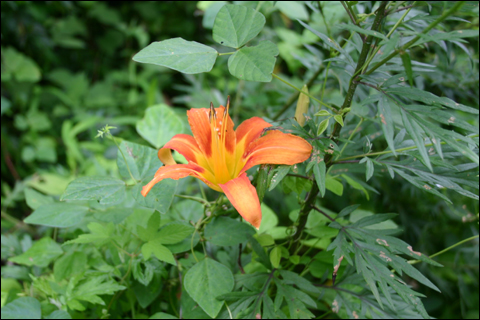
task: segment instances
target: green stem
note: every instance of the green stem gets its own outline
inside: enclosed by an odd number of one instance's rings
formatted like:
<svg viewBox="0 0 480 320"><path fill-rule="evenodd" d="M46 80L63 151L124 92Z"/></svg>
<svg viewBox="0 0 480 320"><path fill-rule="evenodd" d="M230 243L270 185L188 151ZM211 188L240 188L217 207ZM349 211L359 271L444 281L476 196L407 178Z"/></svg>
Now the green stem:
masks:
<svg viewBox="0 0 480 320"><path fill-rule="evenodd" d="M477 235L463 240L449 247L434 254L428 257L433 258L442 254L462 244L478 238L479 238L479 235ZM421 262L421 260L411 260L407 262L410 264L415 264Z"/></svg>
<svg viewBox="0 0 480 320"><path fill-rule="evenodd" d="M421 33L405 44L400 48L393 52L388 56L379 62L364 74L368 75L372 73L377 69L383 65L394 57L401 52L404 51L414 44L420 39L422 35L426 34L432 29L447 18L456 11L463 5L465 1L458 2L448 10L443 13L440 17L433 22L425 29Z"/></svg>
<svg viewBox="0 0 480 320"><path fill-rule="evenodd" d="M135 183L136 185L138 182L133 176L130 169L126 158L118 143L116 142L115 137L111 134L109 134L111 139L112 139L120 152L123 158L128 171L131 178Z"/></svg>
<svg viewBox="0 0 480 320"><path fill-rule="evenodd" d="M191 196L179 195L176 194L175 196L179 198L186 199L198 202L203 204L207 206L210 206L210 203L204 199Z"/></svg>
<svg viewBox="0 0 480 320"><path fill-rule="evenodd" d="M218 53L218 56L222 56L235 54L236 52L237 51L233 52L221 53Z"/></svg>
<svg viewBox="0 0 480 320"><path fill-rule="evenodd" d="M31 233L33 233L36 231L28 225L23 222L22 221L17 219L3 211L1 211L1 218L2 218L13 223L16 227L22 228Z"/></svg>
<svg viewBox="0 0 480 320"><path fill-rule="evenodd" d="M412 6L408 9L396 23L392 28L388 34L386 36L388 39L398 27L403 20L408 14L413 7L413 5L417 2L415 1ZM375 51L369 58L365 64L364 69L363 67L362 72L365 72L371 62L379 51L380 49L379 45L375 50Z"/></svg>
<svg viewBox="0 0 480 320"><path fill-rule="evenodd" d="M308 93L303 91L287 81L281 78L277 75L273 73L272 72L272 76L284 83L298 91L300 93L302 93L306 95L323 106L324 106L332 111L336 112L336 110L332 107L326 104L314 97Z"/></svg>

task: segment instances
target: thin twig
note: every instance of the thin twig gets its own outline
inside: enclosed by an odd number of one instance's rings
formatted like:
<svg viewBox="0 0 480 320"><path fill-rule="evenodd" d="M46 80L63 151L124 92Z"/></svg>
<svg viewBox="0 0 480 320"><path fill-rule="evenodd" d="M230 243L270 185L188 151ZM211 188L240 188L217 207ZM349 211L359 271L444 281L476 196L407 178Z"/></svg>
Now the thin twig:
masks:
<svg viewBox="0 0 480 320"><path fill-rule="evenodd" d="M331 221L334 222L335 220L326 213L314 205L313 205L310 207L323 215Z"/></svg>
<svg viewBox="0 0 480 320"><path fill-rule="evenodd" d="M240 272L243 274L245 274L245 272L243 268L241 260L242 248L242 243L240 243L239 246L238 262L238 265L240 269Z"/></svg>

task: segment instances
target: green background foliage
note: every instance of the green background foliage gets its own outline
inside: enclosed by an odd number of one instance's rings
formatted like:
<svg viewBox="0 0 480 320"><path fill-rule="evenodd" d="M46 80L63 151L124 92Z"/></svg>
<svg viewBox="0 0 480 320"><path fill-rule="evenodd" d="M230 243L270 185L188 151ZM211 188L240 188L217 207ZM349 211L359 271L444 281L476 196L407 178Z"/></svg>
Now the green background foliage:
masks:
<svg viewBox="0 0 480 320"><path fill-rule="evenodd" d="M479 96L478 2L312 2L308 1L256 2L26 2L1 1L1 87L1 220L1 318L30 319L53 318L255 318L317 318L398 317L479 318L478 170ZM192 178L162 181L144 198L140 193L161 165L156 152L177 133L191 134L186 115L187 109L223 105L231 95L230 114L236 125L253 116L262 117L279 130L301 136L313 145L312 157L303 164L292 166L262 166L248 170L259 195L263 217L259 231L244 223L226 198ZM301 126L294 120L299 113L306 116ZM186 162L181 155L173 154L178 163Z"/></svg>

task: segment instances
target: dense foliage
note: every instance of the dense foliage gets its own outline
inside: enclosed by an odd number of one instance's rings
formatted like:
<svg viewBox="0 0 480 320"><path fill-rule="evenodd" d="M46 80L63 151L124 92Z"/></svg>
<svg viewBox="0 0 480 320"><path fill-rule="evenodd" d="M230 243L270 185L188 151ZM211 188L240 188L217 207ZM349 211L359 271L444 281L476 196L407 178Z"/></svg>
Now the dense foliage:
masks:
<svg viewBox="0 0 480 320"><path fill-rule="evenodd" d="M79 318L418 318L479 318L478 170L479 158L478 2L310 2L292 1L270 2L22 2L2 1L1 189L1 295L2 319ZM193 177L159 182L145 198L139 193L162 165L156 152L178 133L192 134L186 114L187 109L224 105L231 96L230 115L236 125L256 115L274 126L261 134L267 137L274 129L301 137L314 146L309 160L297 165L260 165L247 171L261 202L262 222L258 231L242 220L228 199ZM185 158L175 152L175 161L186 164Z"/></svg>

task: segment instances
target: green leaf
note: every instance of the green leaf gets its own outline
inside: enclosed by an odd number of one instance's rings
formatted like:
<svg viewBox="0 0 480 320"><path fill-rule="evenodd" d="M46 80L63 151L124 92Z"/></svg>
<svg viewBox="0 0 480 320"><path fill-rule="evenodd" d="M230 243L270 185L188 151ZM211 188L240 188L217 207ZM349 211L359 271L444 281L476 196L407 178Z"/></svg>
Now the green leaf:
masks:
<svg viewBox="0 0 480 320"><path fill-rule="evenodd" d="M290 170L291 166L283 165L282 166L278 166L277 170L276 168L276 172L273 176L270 184L269 191L272 191L282 180L288 173Z"/></svg>
<svg viewBox="0 0 480 320"><path fill-rule="evenodd" d="M126 218L132 214L133 214L133 208L128 208L122 207L118 206L120 207L113 207L109 208L104 211L97 211L93 214L94 218L100 221L108 223L111 222L115 224L119 224L123 222Z"/></svg>
<svg viewBox="0 0 480 320"><path fill-rule="evenodd" d="M234 280L232 272L224 265L209 258L206 258L195 265L185 274L184 285L188 293L210 317L215 318L218 314L223 306L223 302L216 299L219 296L231 292L234 287Z"/></svg>
<svg viewBox="0 0 480 320"><path fill-rule="evenodd" d="M342 176L349 185L355 189L362 191L363 191L368 201L369 199L369 194L367 190L359 183L356 180L345 174L340 175Z"/></svg>
<svg viewBox="0 0 480 320"><path fill-rule="evenodd" d="M264 82L270 82L272 78L272 74L276 61L276 57L279 53L277 46L273 43L269 41L262 41L257 46L251 47L244 47L239 50L228 59L228 67L231 74L242 80Z"/></svg>
<svg viewBox="0 0 480 320"><path fill-rule="evenodd" d="M182 241L186 238L192 235L195 229L192 225L184 224L180 221L175 221L170 223L169 223L162 227L159 232L155 235L155 239L157 239L160 243L165 244L175 244Z"/></svg>
<svg viewBox="0 0 480 320"><path fill-rule="evenodd" d="M274 247L270 252L270 261L274 269L275 268L279 268L280 264L281 257L282 257L281 253L281 249L278 245L277 247Z"/></svg>
<svg viewBox="0 0 480 320"><path fill-rule="evenodd" d="M6 112L11 108L11 102L7 99L5 97L1 96L1 110L0 115L2 115Z"/></svg>
<svg viewBox="0 0 480 320"><path fill-rule="evenodd" d="M177 265L172 253L168 248L161 244L162 243L158 240L160 239L155 239L148 242L143 245L141 250L145 260L147 260L151 257L152 253L156 256L155 257L161 261L164 261L171 264L175 266Z"/></svg>
<svg viewBox="0 0 480 320"><path fill-rule="evenodd" d="M390 213L386 214L376 214L367 216L357 221L353 224L347 227L350 228L360 228L369 226L377 224L393 218L397 216L397 214L393 213Z"/></svg>
<svg viewBox="0 0 480 320"><path fill-rule="evenodd" d="M382 39L383 40L388 41L388 38L384 35L376 31L371 30L367 30L362 28L355 25L345 24L341 24L336 26L335 27L339 29L348 30L356 32L369 36L371 36Z"/></svg>
<svg viewBox="0 0 480 320"><path fill-rule="evenodd" d="M71 200L79 201L86 200L97 200L101 204L113 204L121 202L125 199L125 192L126 188L125 183L121 180L110 177L80 177L71 182L67 187L60 200L62 201Z"/></svg>
<svg viewBox="0 0 480 320"><path fill-rule="evenodd" d="M213 39L218 43L228 47L239 48L259 34L265 24L265 17L261 13L245 6L228 4L222 7L216 16L213 28Z"/></svg>
<svg viewBox="0 0 480 320"><path fill-rule="evenodd" d="M43 205L36 210L29 216L24 220L25 223L48 226L51 227L62 228L71 227L76 225L80 223L85 215L89 209L88 207L64 203L55 203Z"/></svg>
<svg viewBox="0 0 480 320"><path fill-rule="evenodd" d="M62 245L67 245L73 243L78 243L82 244L89 243L93 243L98 246L110 240L110 236L114 233L115 228L112 222L106 225L107 226L94 222L90 222L87 227L91 232L91 234L82 234L77 238L66 242Z"/></svg>
<svg viewBox="0 0 480 320"><path fill-rule="evenodd" d="M279 270L280 275L282 276L283 280L286 284L292 285L296 285L299 288L305 291L315 293L320 293L320 290L316 287L309 281L307 280L303 277L294 272L285 270Z"/></svg>
<svg viewBox="0 0 480 320"><path fill-rule="evenodd" d="M326 187L326 166L324 161L323 160L318 163L314 164L313 169L315 180L319 188L322 197L326 196L325 195Z"/></svg>
<svg viewBox="0 0 480 320"><path fill-rule="evenodd" d="M118 284L113 280L105 278L104 276L95 276L88 279L79 285L75 288L72 295L72 299L90 302L90 303L95 304L105 305L105 302L98 296L103 295L111 295L118 291L126 289L127 288Z"/></svg>
<svg viewBox="0 0 480 320"><path fill-rule="evenodd" d="M158 312L149 317L148 319L178 319L178 318L170 314L169 314L162 312Z"/></svg>
<svg viewBox="0 0 480 320"><path fill-rule="evenodd" d="M342 127L344 126L343 117L342 115L335 115L334 117L335 121L341 125Z"/></svg>
<svg viewBox="0 0 480 320"><path fill-rule="evenodd" d="M206 240L216 245L223 246L234 246L244 242L248 240L252 235L256 233L254 229L248 224L243 223L228 217L217 217L213 221L209 223L205 229L204 236Z"/></svg>
<svg viewBox="0 0 480 320"><path fill-rule="evenodd" d="M2 69L2 82L8 80L13 76L17 82L38 82L41 78L41 71L37 64L32 59L25 55L19 52L12 48L8 47L9 48L2 49L2 57L4 65L4 69Z"/></svg>
<svg viewBox="0 0 480 320"><path fill-rule="evenodd" d="M259 229L256 233L261 234L268 231L277 226L279 221L277 216L273 210L263 203L261 203L262 221Z"/></svg>
<svg viewBox="0 0 480 320"><path fill-rule="evenodd" d="M330 191L339 196L342 196L343 194L343 184L335 179L336 178L328 177L327 177L325 181L325 187Z"/></svg>
<svg viewBox="0 0 480 320"><path fill-rule="evenodd" d="M154 185L146 197L141 194L142 187L149 183L153 179L154 175L152 174L151 176L147 176L142 182L137 184L132 190L133 196L137 204L144 207L154 209L158 211L163 214L167 212L171 205L179 182L171 179L166 179Z"/></svg>
<svg viewBox="0 0 480 320"><path fill-rule="evenodd" d="M53 198L50 197L42 194L30 188L25 188L25 196L27 204L32 210L36 210L37 209L43 205L50 204L54 202Z"/></svg>
<svg viewBox="0 0 480 320"><path fill-rule="evenodd" d="M416 145L420 154L426 165L432 172L433 170L430 161L428 153L425 146L425 143L422 136L422 131L420 127L416 121L411 121L409 117L405 111L401 109L402 120L406 130L412 138Z"/></svg>
<svg viewBox="0 0 480 320"><path fill-rule="evenodd" d="M384 133L385 138L389 147L392 151L395 156L397 156L394 141L394 133L395 129L391 110L390 103L386 96L383 94L379 101L378 106L378 114L381 120L382 129Z"/></svg>
<svg viewBox="0 0 480 320"><path fill-rule="evenodd" d="M155 211L150 217L147 223L147 227L145 229L142 225L137 225L137 234L141 240L147 242L156 238L156 233L160 225L160 219L161 221L160 215L159 213Z"/></svg>
<svg viewBox="0 0 480 320"><path fill-rule="evenodd" d="M321 110L314 115L316 116L332 116L334 115L330 114L330 112L326 110Z"/></svg>
<svg viewBox="0 0 480 320"><path fill-rule="evenodd" d="M87 266L87 257L85 253L81 252L74 252L65 255L55 261L54 266L54 275L57 282L59 282L64 279L67 279L74 275L79 274L85 270Z"/></svg>
<svg viewBox="0 0 480 320"><path fill-rule="evenodd" d="M211 71L212 68L215 63L218 53L216 50L208 46L192 41L187 41L181 38L174 38L158 42L154 42L136 54L132 59L137 62L153 64L162 66L188 74L193 74Z"/></svg>
<svg viewBox="0 0 480 320"><path fill-rule="evenodd" d="M179 116L174 112L172 108L164 104L160 104L148 108L145 112L145 115L143 119L137 123L136 128L137 132L157 149L161 147L169 141L175 134L183 133L184 129L183 123Z"/></svg>
<svg viewBox="0 0 480 320"><path fill-rule="evenodd" d="M354 211L361 205L357 204L354 204L356 205L353 205L346 207L340 211L336 218L336 219L344 217L348 215Z"/></svg>
<svg viewBox="0 0 480 320"><path fill-rule="evenodd" d="M366 181L367 181L373 176L374 170L374 166L373 162L370 158L366 157L363 159L366 159Z"/></svg>
<svg viewBox="0 0 480 320"><path fill-rule="evenodd" d="M127 168L127 164L135 180L143 180L148 175L152 173L152 170L158 170L162 165L157 155L157 151L155 149L134 143L127 141L122 141L120 144L120 149L117 154L117 165L121 176L125 179L131 179L130 175ZM126 164L123 155L125 156L127 162Z"/></svg>
<svg viewBox="0 0 480 320"><path fill-rule="evenodd" d="M46 237L34 243L33 246L22 254L18 256L13 257L8 260L11 262L24 265L31 266L47 267L50 263L52 261L62 254L63 250L61 249L60 245L50 238Z"/></svg>
<svg viewBox="0 0 480 320"><path fill-rule="evenodd" d="M41 319L41 307L40 303L37 299L30 297L21 297L4 306L1 310L1 319Z"/></svg>
<svg viewBox="0 0 480 320"><path fill-rule="evenodd" d="M405 51L400 53L400 56L402 60L405 71L407 75L410 86L413 87L413 76L412 65L409 53Z"/></svg>
<svg viewBox="0 0 480 320"><path fill-rule="evenodd" d="M72 319L70 314L67 312L63 310L56 310L51 313L44 319Z"/></svg>
<svg viewBox="0 0 480 320"><path fill-rule="evenodd" d="M319 136L328 128L329 122L329 121L331 117L330 117L321 121L321 123L319 125L317 132L317 136Z"/></svg>

